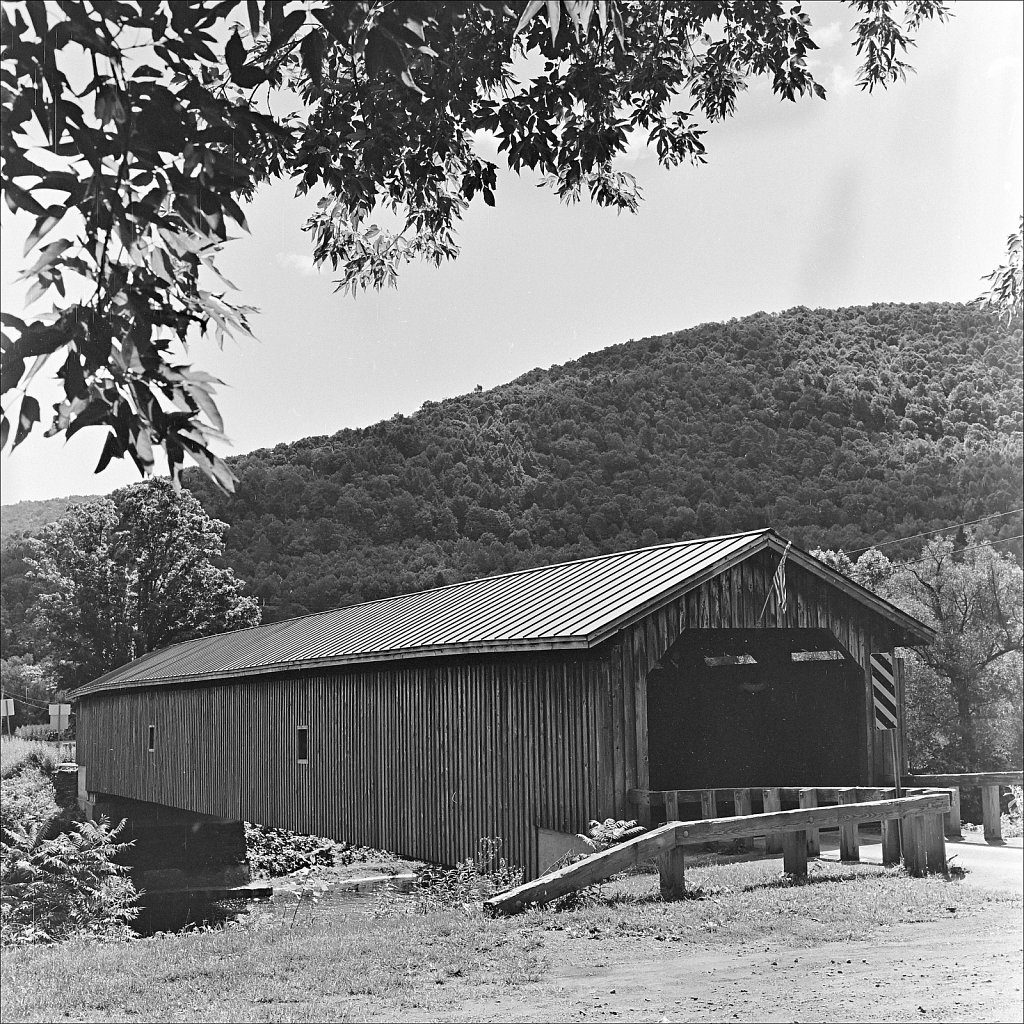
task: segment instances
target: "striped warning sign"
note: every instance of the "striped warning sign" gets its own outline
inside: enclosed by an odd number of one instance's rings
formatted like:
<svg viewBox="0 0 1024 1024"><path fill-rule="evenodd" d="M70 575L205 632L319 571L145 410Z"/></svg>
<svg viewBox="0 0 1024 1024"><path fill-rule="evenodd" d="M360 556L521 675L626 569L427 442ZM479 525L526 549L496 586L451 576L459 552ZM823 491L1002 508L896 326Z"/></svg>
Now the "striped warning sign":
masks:
<svg viewBox="0 0 1024 1024"><path fill-rule="evenodd" d="M879 653L870 656L875 724L877 729L898 729L898 704L893 655L888 653Z"/></svg>

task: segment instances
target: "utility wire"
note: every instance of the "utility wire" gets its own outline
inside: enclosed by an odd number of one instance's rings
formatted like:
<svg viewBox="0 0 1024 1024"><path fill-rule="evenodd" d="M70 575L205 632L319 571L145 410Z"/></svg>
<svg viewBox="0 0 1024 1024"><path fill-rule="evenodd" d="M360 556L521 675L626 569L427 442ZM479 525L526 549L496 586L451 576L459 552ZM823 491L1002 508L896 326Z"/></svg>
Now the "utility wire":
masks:
<svg viewBox="0 0 1024 1024"><path fill-rule="evenodd" d="M872 548L881 548L946 531L976 524L992 519L1024 512L1024 508L1019 508L1010 511L984 516L973 521L958 523L945 527L876 544L857 549L846 551L848 555L857 554Z"/></svg>
<svg viewBox="0 0 1024 1024"><path fill-rule="evenodd" d="M29 704L41 709L44 708L48 708L48 704L39 702L35 699L20 695L13 691L9 691L7 695L21 702Z"/></svg>
<svg viewBox="0 0 1024 1024"><path fill-rule="evenodd" d="M1014 536L967 546L953 551L952 553L956 554L982 547L990 547L996 544L1005 543L1024 538L1024 534ZM924 561L928 560L928 555L920 558L898 563L893 563L893 567L897 568L918 563Z"/></svg>

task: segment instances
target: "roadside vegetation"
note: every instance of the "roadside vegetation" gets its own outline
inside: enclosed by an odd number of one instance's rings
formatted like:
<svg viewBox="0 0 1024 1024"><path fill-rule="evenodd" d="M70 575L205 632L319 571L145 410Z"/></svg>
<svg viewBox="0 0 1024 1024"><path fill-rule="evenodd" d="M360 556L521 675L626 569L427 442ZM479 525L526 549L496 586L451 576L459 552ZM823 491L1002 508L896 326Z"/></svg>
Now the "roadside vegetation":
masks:
<svg viewBox="0 0 1024 1024"><path fill-rule="evenodd" d="M0 941L6 951L16 945L57 942L75 937L124 938L135 915L136 890L115 859L125 847L119 842L120 828L102 819L97 822L82 820L75 807L59 807L53 783L58 755L51 745L12 737L2 742L2 778L0 782Z"/></svg>

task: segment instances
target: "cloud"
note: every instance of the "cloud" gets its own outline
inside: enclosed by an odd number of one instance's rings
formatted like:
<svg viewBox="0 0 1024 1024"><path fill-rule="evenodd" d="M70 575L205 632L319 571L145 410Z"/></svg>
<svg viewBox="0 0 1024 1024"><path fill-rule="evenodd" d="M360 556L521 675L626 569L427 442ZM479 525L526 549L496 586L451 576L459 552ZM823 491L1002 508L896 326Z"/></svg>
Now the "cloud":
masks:
<svg viewBox="0 0 1024 1024"><path fill-rule="evenodd" d="M318 276L319 272L313 261L312 257L308 254L285 252L276 254L276 261L280 266L297 271L302 275L311 277Z"/></svg>
<svg viewBox="0 0 1024 1024"><path fill-rule="evenodd" d="M836 45L841 42L845 33L842 24L838 21L834 21L823 25L819 27L815 26L812 32L812 37L820 50L828 49Z"/></svg>

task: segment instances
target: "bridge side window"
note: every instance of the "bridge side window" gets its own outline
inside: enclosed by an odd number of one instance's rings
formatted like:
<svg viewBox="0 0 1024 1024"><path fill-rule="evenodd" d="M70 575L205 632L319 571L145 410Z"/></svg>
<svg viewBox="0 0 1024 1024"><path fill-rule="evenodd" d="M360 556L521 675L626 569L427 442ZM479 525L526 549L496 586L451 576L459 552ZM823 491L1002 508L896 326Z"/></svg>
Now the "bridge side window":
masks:
<svg viewBox="0 0 1024 1024"><path fill-rule="evenodd" d="M296 737L296 759L298 763L308 763L308 753L309 749L308 742L308 736L309 730L308 726L301 726L297 728Z"/></svg>
<svg viewBox="0 0 1024 1024"><path fill-rule="evenodd" d="M155 748L156 729L155 725L148 725L148 752L154 752Z"/></svg>

